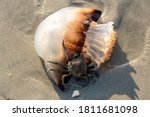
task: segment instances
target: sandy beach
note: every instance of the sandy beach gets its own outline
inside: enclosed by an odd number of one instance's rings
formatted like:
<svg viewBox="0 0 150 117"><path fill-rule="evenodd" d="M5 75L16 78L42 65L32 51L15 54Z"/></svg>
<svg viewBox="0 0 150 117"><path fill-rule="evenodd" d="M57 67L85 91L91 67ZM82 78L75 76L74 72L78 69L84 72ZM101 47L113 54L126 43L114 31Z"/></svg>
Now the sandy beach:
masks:
<svg viewBox="0 0 150 117"><path fill-rule="evenodd" d="M24 99L37 99L72 100L76 99L81 100L127 100L131 100L135 99L146 100L150 99L150 74L149 76L150 68L150 0L29 0L31 1L23 0L1 0L0 3L0 72L0 99L13 99L17 100ZM110 60L105 64L107 65L101 67L100 71L100 76L94 84L89 85L85 87L79 87L77 83L73 83L73 84L63 92L50 82L48 77L45 72L39 57L35 51L34 46L34 36L36 29L40 22L44 19L49 15L59 10L60 9L71 5L75 5L79 7L90 7L95 8L101 10L103 14L101 19L103 23L114 21L115 25L115 30L117 33L117 42L115 46ZM79 92L80 90L81 95L76 98L72 98L73 91L78 88ZM74 80L71 80L70 83L74 82ZM110 63L111 67L108 67Z"/></svg>

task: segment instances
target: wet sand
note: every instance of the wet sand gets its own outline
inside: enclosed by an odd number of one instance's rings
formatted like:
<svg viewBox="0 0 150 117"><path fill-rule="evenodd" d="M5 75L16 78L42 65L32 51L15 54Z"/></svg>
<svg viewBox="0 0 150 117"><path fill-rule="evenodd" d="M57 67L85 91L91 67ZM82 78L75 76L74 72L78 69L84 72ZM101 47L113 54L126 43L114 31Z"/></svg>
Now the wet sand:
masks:
<svg viewBox="0 0 150 117"><path fill-rule="evenodd" d="M114 0L116 1L108 0L50 0L52 1L44 0L33 0L29 1L23 0L12 0L14 1L6 0L1 0L0 3L0 49L0 99L90 99L102 100L109 99L117 100L126 99L150 99L150 74L149 76L150 68L150 6L150 0ZM70 86L65 92L61 92L57 87L52 85L43 68L40 59L34 49L34 34L36 29L38 25L44 18L60 9L70 5L75 5L79 6L96 8L103 11L102 22L115 21L115 29L117 33L117 42L114 48L114 51L110 60L106 65L110 64L114 66L106 70L104 66L100 69L100 76L94 84L79 88L76 83ZM77 87L80 91L81 95L76 98L71 97L72 93ZM72 79L70 83L74 82Z"/></svg>

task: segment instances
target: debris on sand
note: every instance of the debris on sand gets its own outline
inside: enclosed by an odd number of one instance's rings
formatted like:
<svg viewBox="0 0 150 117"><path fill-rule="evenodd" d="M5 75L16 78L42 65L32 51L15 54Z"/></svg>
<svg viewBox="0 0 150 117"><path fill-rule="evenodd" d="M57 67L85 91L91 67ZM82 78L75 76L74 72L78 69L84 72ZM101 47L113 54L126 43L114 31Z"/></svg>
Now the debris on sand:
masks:
<svg viewBox="0 0 150 117"><path fill-rule="evenodd" d="M79 90L74 90L73 95L72 93L72 97L76 97L80 96L80 94Z"/></svg>

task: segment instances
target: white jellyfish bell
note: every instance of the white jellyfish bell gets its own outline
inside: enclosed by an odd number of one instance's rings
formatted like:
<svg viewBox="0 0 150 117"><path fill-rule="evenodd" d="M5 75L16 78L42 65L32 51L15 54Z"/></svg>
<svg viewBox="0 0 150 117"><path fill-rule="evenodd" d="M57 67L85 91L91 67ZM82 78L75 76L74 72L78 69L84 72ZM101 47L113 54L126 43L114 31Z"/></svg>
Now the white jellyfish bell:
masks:
<svg viewBox="0 0 150 117"><path fill-rule="evenodd" d="M37 53L44 61L47 69L49 68L49 72L50 78L57 86L63 90L64 90L64 84L68 81L71 76L75 76L79 78L84 78L84 73L86 77L88 72L92 69L88 69L91 64L89 61L95 62L98 66L103 63L107 61L110 57L114 46L116 41L116 33L114 30L113 26L114 22L110 22L103 24L98 24L97 22L99 18L101 15L101 11L91 8L68 7L60 10L52 14L42 21L36 30L34 42L35 49Z"/></svg>

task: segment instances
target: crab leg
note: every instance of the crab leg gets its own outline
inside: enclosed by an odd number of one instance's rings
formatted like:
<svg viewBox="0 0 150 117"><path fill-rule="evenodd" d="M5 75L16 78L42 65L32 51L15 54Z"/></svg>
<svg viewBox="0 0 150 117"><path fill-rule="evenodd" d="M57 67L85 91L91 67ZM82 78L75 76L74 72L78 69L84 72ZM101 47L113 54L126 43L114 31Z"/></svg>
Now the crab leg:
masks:
<svg viewBox="0 0 150 117"><path fill-rule="evenodd" d="M62 85L66 86L68 81L69 81L72 76L72 74L70 73L68 74L64 74L62 77Z"/></svg>
<svg viewBox="0 0 150 117"><path fill-rule="evenodd" d="M64 44L64 40L63 39L62 44L64 51L66 57L69 62L71 60L68 53L66 48Z"/></svg>
<svg viewBox="0 0 150 117"><path fill-rule="evenodd" d="M50 70L50 71L63 72L68 72L68 70L64 70L54 69L49 68L48 71Z"/></svg>
<svg viewBox="0 0 150 117"><path fill-rule="evenodd" d="M53 64L56 64L66 69L67 69L67 66L57 62L51 61L46 61Z"/></svg>

